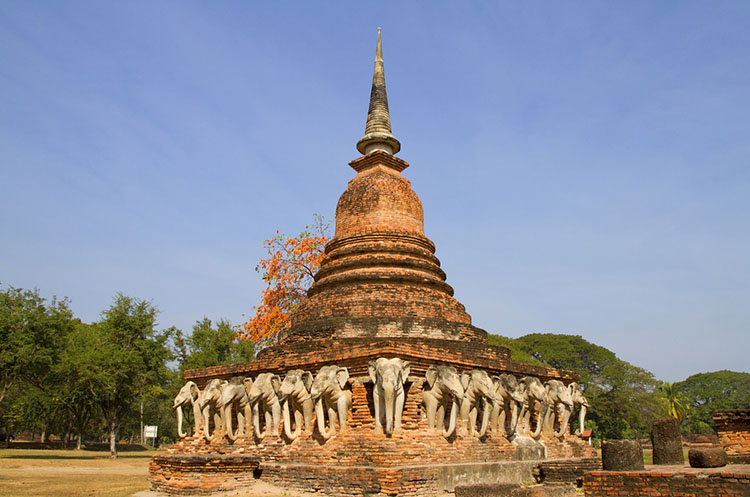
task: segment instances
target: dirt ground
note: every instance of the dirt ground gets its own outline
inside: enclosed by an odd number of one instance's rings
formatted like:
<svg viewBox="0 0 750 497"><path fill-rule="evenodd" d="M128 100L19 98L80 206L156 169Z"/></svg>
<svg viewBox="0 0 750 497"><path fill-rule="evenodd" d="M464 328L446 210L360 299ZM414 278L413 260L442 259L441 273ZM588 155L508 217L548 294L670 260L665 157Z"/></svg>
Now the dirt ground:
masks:
<svg viewBox="0 0 750 497"><path fill-rule="evenodd" d="M116 460L110 459L107 451L0 449L0 497L161 497L165 495L149 491L148 474L149 461L155 451L122 452ZM284 490L258 481L251 489L240 491L218 493L208 497L307 497L311 495Z"/></svg>

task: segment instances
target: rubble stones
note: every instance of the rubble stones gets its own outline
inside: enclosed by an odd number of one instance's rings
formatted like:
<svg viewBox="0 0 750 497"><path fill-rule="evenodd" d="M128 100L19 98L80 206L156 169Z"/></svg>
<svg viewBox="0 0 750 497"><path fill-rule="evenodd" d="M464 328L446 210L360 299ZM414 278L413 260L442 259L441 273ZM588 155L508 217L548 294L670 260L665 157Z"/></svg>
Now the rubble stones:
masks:
<svg viewBox="0 0 750 497"><path fill-rule="evenodd" d="M688 454L688 458L690 466L696 468L712 468L725 466L728 461L727 455L722 447L706 447L704 448L691 448Z"/></svg>
<svg viewBox="0 0 750 497"><path fill-rule="evenodd" d="M640 470L644 469L643 455L643 451L639 442L634 440L611 440L602 443L602 465L604 470L609 471L621 471Z"/></svg>
<svg viewBox="0 0 750 497"><path fill-rule="evenodd" d="M653 464L658 465L665 465L684 464L684 458L683 454L679 420L675 418L667 418L654 421L652 427L651 438L653 449Z"/></svg>

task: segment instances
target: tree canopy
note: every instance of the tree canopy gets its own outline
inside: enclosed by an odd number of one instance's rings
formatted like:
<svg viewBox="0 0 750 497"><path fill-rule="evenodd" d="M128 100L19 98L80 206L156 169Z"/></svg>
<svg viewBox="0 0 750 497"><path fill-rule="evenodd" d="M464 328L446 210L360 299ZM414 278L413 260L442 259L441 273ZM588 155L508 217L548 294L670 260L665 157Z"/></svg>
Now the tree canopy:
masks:
<svg viewBox="0 0 750 497"><path fill-rule="evenodd" d="M703 434L712 433L714 429L712 414L712 410L725 409L750 408L750 373L738 372L723 370L715 372L695 374L680 382L674 383L674 389L681 393L686 402L687 413L682 427L688 432Z"/></svg>

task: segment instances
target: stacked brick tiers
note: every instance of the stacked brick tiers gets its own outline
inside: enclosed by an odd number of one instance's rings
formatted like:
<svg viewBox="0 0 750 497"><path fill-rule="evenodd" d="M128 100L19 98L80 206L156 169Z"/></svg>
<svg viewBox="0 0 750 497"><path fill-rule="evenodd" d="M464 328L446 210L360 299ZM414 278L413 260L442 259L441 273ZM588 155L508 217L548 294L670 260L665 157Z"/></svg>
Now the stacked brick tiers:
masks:
<svg viewBox="0 0 750 497"><path fill-rule="evenodd" d="M750 463L750 409L735 409L733 410L717 410L713 412L713 418L718 434L719 440L727 454L729 461L736 463Z"/></svg>
<svg viewBox="0 0 750 497"><path fill-rule="evenodd" d="M586 473L584 479L584 492L586 497L680 497L689 496L704 497L723 496L746 497L750 494L750 466L740 465L716 470L699 470L681 467L660 467L654 470L622 472L598 471Z"/></svg>

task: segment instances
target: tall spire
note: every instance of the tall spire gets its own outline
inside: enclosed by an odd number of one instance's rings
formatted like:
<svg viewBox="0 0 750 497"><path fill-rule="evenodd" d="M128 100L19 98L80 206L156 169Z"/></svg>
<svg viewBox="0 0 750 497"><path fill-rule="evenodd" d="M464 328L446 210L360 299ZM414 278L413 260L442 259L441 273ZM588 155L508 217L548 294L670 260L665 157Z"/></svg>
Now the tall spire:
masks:
<svg viewBox="0 0 750 497"><path fill-rule="evenodd" d="M397 154L400 149L400 142L392 135L386 90L382 52L381 35L381 28L378 28L378 34L372 86L368 113L365 134L357 143L357 148L359 152L365 155L377 150L381 150L391 154Z"/></svg>

